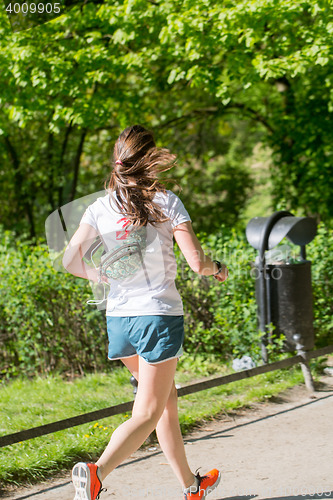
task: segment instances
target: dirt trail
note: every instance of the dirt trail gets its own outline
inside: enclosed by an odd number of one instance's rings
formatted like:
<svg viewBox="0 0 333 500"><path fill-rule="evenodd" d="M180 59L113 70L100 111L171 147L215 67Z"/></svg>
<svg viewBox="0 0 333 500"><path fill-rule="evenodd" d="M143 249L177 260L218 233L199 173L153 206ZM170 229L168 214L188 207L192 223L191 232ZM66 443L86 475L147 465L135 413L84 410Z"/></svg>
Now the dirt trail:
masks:
<svg viewBox="0 0 333 500"><path fill-rule="evenodd" d="M186 437L186 449L190 465L194 470L200 466L202 474L215 466L222 471L222 477L219 487L208 496L209 500L262 500L266 499L283 500L303 500L333 498L333 377L323 377L318 387L315 399L310 398L304 386L296 387L283 393L266 403L253 404L251 408L209 423ZM182 498L181 490L162 452L158 448L152 449L140 450L111 474L103 485L109 490L101 495L101 500L156 499L174 500ZM5 498L13 500L74 500L74 491L68 472L66 476L28 488L11 491Z"/></svg>

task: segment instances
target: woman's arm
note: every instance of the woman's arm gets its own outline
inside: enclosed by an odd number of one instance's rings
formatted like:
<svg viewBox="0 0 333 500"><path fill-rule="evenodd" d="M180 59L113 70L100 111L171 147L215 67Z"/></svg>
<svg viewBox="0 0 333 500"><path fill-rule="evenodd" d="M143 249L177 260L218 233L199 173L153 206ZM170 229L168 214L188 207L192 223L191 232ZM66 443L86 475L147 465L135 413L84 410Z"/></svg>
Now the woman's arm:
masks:
<svg viewBox="0 0 333 500"><path fill-rule="evenodd" d="M200 243L193 230L191 222L189 221L178 225L174 228L173 232L175 239L191 269L195 272L202 275L212 275L218 272L218 267L216 263L211 260L208 256L204 254L203 250ZM219 281L225 281L228 275L228 271L226 265L222 263L222 271L216 276Z"/></svg>
<svg viewBox="0 0 333 500"><path fill-rule="evenodd" d="M88 279L91 281L98 282L98 271L95 269L88 266L82 259L85 254L92 244L98 235L98 233L89 223L82 223L74 234L66 248L62 261L63 265L67 271L76 276Z"/></svg>

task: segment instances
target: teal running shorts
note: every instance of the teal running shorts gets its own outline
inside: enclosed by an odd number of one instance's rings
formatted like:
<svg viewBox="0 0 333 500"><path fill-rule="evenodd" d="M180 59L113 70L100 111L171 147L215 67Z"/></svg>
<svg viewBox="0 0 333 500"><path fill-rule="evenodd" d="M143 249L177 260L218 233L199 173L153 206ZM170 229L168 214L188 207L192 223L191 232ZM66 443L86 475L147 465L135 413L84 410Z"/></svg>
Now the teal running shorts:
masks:
<svg viewBox="0 0 333 500"><path fill-rule="evenodd" d="M107 329L109 341L108 359L113 360L139 355L148 363L159 363L175 357L179 357L183 354L184 328L184 323L183 316L155 315L150 315L146 316L119 317L111 316L107 316Z"/></svg>

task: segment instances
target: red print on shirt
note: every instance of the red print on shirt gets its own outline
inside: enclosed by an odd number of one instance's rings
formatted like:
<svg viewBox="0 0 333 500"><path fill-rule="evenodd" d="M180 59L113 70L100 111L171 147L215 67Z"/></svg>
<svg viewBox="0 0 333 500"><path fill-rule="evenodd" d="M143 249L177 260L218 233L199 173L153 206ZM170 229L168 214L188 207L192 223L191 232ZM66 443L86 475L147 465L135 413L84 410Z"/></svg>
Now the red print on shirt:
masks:
<svg viewBox="0 0 333 500"><path fill-rule="evenodd" d="M130 232L126 230L126 228L131 222L127 219L124 217L117 221L117 224L123 222L122 228L124 229L120 231L116 231L116 240L124 240L128 237L129 233Z"/></svg>

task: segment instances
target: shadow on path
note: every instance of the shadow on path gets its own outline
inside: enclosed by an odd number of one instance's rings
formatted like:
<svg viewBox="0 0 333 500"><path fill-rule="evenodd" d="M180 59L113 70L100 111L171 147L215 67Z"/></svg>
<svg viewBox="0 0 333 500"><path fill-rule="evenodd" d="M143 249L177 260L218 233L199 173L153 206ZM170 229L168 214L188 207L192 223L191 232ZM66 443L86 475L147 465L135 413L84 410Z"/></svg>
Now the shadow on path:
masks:
<svg viewBox="0 0 333 500"><path fill-rule="evenodd" d="M50 487L44 489L37 492L19 497L16 497L15 500L23 500L31 498L45 493L51 491L61 488L70 484L71 482L72 481L67 481L60 484Z"/></svg>
<svg viewBox="0 0 333 500"><path fill-rule="evenodd" d="M279 411L275 413L253 420L227 428L227 429L207 434L206 436L202 436L197 438L189 439L192 442L209 440L210 439L214 439L220 435L230 431L244 427L250 425L273 418L273 417L289 413L295 410L315 404L317 402L331 398L333 395L332 393L326 396L319 397L306 403L301 404L288 409ZM226 435L220 437L232 437ZM324 496L317 498L325 498ZM311 497L315 499L317 497ZM229 499L223 499L226 500L231 500ZM299 497L304 499L304 497Z"/></svg>

